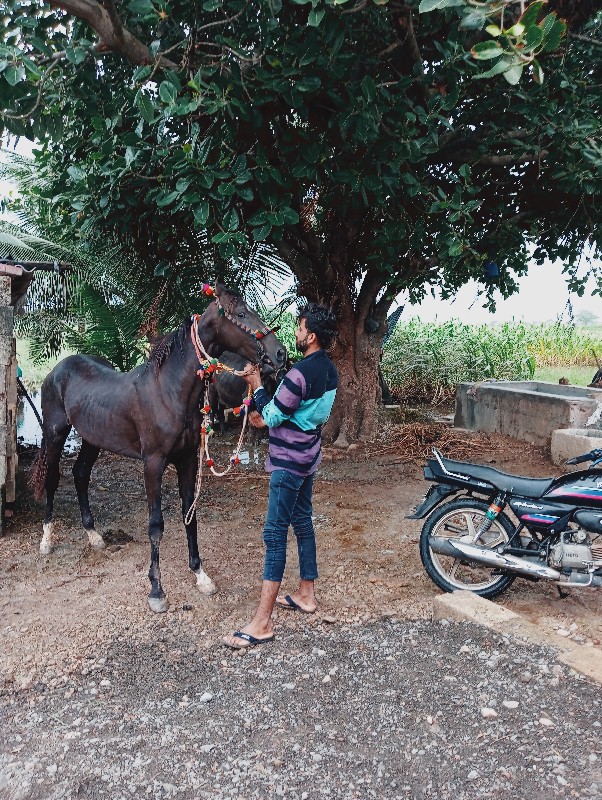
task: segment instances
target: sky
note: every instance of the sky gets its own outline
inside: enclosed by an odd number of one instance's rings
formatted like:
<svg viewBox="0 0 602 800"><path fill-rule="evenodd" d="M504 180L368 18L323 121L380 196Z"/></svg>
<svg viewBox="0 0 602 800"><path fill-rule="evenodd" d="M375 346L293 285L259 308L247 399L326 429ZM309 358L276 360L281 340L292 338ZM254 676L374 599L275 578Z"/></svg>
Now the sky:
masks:
<svg viewBox="0 0 602 800"><path fill-rule="evenodd" d="M602 320L602 298L591 295L596 283L592 278L588 281L583 298L574 294L570 295L563 275L561 262L547 262L542 265L532 264L527 275L519 279L519 292L504 301L497 292L498 301L495 314L491 314L483 307L484 299L477 296L479 285L474 281L462 288L454 299L443 301L439 298L426 297L421 304L414 306L406 305L402 318L406 319L412 316L418 316L424 321L447 321L453 318L475 324L512 321L521 319L527 322L541 322L560 318L568 322L567 302L570 298L574 315L581 311L590 311ZM602 262L598 262L598 268L602 270ZM399 302L403 303L403 297L399 297Z"/></svg>
<svg viewBox="0 0 602 800"><path fill-rule="evenodd" d="M407 304L403 295L398 298L397 304L405 304L403 320L415 316L426 322L447 321L453 318L476 324L523 320L527 322L538 322L561 319L568 321L567 302L570 297L574 315L583 310L591 312L602 320L602 298L591 295L596 283L590 279L583 297L569 294L562 272L562 262L548 262L543 265L532 264L527 275L519 279L519 292L505 301L499 296L495 315L483 307L484 299L478 297L479 284L472 282L461 289L454 298L449 300L428 296L417 306ZM30 156L33 144L21 139L17 151ZM0 179L0 197L9 192L12 188L7 182ZM602 262L598 262L598 270L602 272Z"/></svg>

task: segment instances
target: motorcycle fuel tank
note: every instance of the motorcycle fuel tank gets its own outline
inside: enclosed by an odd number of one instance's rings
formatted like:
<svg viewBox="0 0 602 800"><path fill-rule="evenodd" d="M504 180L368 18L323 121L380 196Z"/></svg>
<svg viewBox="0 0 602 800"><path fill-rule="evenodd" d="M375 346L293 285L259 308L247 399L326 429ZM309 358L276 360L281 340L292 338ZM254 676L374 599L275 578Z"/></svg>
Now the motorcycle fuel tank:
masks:
<svg viewBox="0 0 602 800"><path fill-rule="evenodd" d="M580 526L586 530L600 534L602 534L602 513L588 510L580 509L575 513L573 518Z"/></svg>
<svg viewBox="0 0 602 800"><path fill-rule="evenodd" d="M602 509L602 471L589 471L565 476L558 479L543 496L542 500L569 504L573 506L596 508Z"/></svg>

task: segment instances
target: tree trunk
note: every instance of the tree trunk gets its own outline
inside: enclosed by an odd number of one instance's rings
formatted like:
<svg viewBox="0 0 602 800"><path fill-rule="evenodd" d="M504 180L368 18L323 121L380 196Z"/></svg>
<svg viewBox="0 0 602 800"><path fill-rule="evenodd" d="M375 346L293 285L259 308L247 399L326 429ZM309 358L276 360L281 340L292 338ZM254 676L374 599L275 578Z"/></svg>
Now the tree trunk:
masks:
<svg viewBox="0 0 602 800"><path fill-rule="evenodd" d="M357 315L352 305L348 303L338 309L338 338L332 356L339 373L339 386L336 400L331 417L324 429L324 438L339 447L345 447L356 441L372 441L376 433L377 407L380 398L380 390L378 376L382 337L384 332L382 324L375 333L367 333L364 329L366 314Z"/></svg>
<svg viewBox="0 0 602 800"><path fill-rule="evenodd" d="M299 296L331 306L337 315L338 336L332 351L332 357L339 373L339 386L333 411L323 433L325 440L343 448L354 442L373 440L376 433L377 405L380 398L379 369L382 340L386 330L386 316L392 300L386 296L377 301L380 292L387 284L387 276L369 267L363 274L361 284L357 277L357 264L350 244L359 232L342 223L338 227L332 226L327 246L321 247L318 239L312 248L281 241L278 246L281 257L288 263L297 279L297 291ZM367 330L366 319L370 322Z"/></svg>

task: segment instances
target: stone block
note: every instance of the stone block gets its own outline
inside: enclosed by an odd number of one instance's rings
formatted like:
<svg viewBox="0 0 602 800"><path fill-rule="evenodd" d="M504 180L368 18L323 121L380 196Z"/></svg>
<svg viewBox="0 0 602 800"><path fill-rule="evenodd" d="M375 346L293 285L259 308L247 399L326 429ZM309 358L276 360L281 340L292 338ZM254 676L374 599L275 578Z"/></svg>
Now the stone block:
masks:
<svg viewBox="0 0 602 800"><path fill-rule="evenodd" d="M594 449L602 449L602 430L587 428L589 429L561 429L553 431L551 442L551 455L553 463L563 466L567 459L582 455ZM582 469L588 465L582 464L573 468L577 469Z"/></svg>
<svg viewBox="0 0 602 800"><path fill-rule="evenodd" d="M12 340L13 336L14 318L14 311L12 306L0 306L0 336L7 336Z"/></svg>
<svg viewBox="0 0 602 800"><path fill-rule="evenodd" d="M11 303L11 289L12 287L11 278L7 276L0 276L0 307L10 307Z"/></svg>
<svg viewBox="0 0 602 800"><path fill-rule="evenodd" d="M13 356L13 342L12 331L10 335L0 335L0 367L5 368L10 364ZM6 381L2 380L2 386L6 386ZM2 310L0 307L0 317Z"/></svg>

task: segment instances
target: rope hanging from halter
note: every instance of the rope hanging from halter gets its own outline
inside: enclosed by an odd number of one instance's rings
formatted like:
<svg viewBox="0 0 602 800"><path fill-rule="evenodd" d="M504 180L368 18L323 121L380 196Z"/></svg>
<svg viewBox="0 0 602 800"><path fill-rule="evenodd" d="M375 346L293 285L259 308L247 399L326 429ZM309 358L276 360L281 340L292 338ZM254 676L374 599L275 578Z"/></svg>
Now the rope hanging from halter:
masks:
<svg viewBox="0 0 602 800"><path fill-rule="evenodd" d="M243 414L243 421L240 435L229 464L224 470L218 471L215 467L215 463L210 456L208 441L213 431L210 422L209 388L207 382L205 388L202 425L194 499L187 513L184 521L186 525L190 524L196 510L201 491L203 472L203 454L206 458L206 464L216 477L222 477L229 473L232 468L240 463L240 453L247 425L252 392L249 385L247 392L247 396L239 407L232 409L237 416ZM251 371L241 371L232 368L217 359L211 357L203 345L198 332L199 314L195 314L192 319L191 330L191 338L199 364L197 375L201 380L205 380L215 372L225 371L239 377L245 377ZM250 328L238 322L224 310L214 289L207 284L203 284L203 292L208 296L214 296L220 313L246 332L254 335L257 340L274 331L263 324L262 330L258 330L253 333Z"/></svg>

